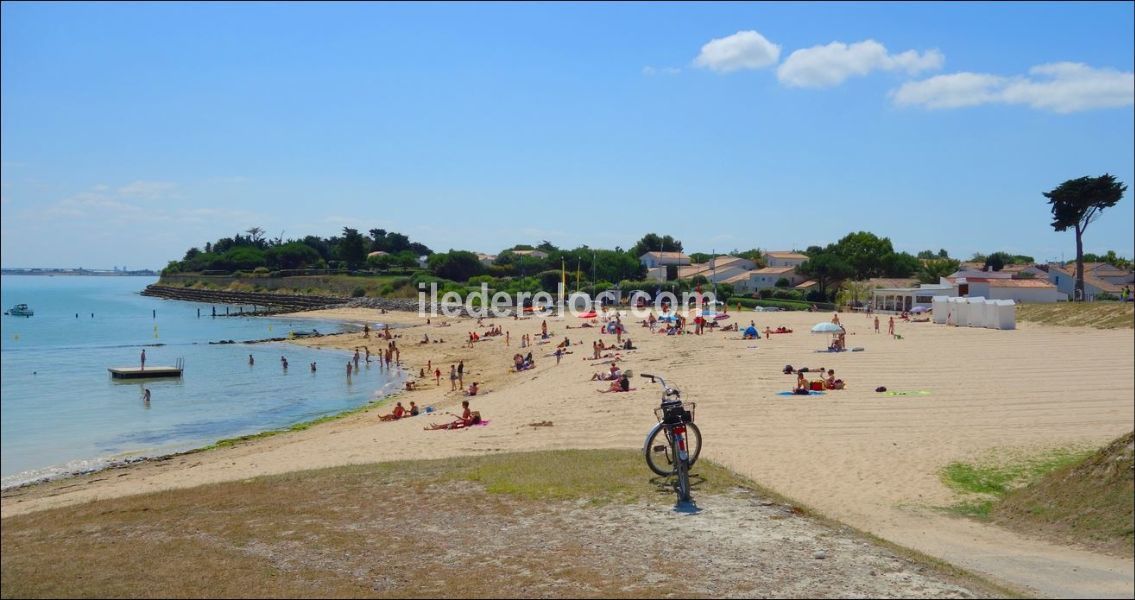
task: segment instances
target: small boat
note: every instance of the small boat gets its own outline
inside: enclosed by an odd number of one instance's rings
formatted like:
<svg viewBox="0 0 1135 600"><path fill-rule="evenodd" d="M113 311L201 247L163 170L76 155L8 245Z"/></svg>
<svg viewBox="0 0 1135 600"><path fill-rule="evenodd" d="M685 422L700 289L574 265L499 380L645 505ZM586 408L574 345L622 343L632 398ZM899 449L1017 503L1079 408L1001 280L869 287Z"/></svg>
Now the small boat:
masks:
<svg viewBox="0 0 1135 600"><path fill-rule="evenodd" d="M5 313L14 316L22 316L29 317L34 315L34 311L26 304L20 303L22 304L17 304Z"/></svg>

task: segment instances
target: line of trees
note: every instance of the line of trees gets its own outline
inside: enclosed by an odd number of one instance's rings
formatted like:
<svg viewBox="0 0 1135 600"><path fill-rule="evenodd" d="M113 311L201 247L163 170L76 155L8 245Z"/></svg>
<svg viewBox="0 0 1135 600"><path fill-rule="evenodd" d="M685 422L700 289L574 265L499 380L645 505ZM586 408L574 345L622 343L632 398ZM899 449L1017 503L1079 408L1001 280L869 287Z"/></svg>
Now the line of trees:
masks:
<svg viewBox="0 0 1135 600"><path fill-rule="evenodd" d="M300 239L266 239L262 228L254 227L245 232L206 243L203 248L190 248L181 261L171 261L163 272L168 273L185 272L255 270L259 268L273 270L341 268L355 270L367 265L369 253L380 251L394 257L395 265L410 268L417 265L418 256L433 254L432 250L423 244L411 241L406 235L373 228L369 237L352 228L344 227L341 235L325 238L310 235Z"/></svg>

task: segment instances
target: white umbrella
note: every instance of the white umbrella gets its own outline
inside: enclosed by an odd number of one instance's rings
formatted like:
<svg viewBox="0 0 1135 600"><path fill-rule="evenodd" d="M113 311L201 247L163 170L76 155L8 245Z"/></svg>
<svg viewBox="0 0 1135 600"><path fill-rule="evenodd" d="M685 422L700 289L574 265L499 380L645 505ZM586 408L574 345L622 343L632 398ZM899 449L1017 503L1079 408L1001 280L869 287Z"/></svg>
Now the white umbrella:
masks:
<svg viewBox="0 0 1135 600"><path fill-rule="evenodd" d="M844 331L841 326L830 322L823 322L817 324L811 328L811 333L827 333L836 334L841 333Z"/></svg>

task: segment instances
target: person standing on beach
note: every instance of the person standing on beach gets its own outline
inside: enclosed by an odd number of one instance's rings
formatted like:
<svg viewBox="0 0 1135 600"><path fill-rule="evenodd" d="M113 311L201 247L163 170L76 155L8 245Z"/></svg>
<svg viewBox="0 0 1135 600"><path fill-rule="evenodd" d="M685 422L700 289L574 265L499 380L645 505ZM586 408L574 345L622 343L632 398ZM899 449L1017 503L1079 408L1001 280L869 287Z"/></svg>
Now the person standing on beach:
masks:
<svg viewBox="0 0 1135 600"><path fill-rule="evenodd" d="M146 353L145 349L142 349L141 354L140 361L141 359L141 369L139 369L144 371L144 368L146 360Z"/></svg>
<svg viewBox="0 0 1135 600"><path fill-rule="evenodd" d="M451 364L450 376L451 386L451 391L457 391L457 374L456 367Z"/></svg>
<svg viewBox="0 0 1135 600"><path fill-rule="evenodd" d="M458 364L457 371L458 381L459 387L464 387L463 382L464 364L462 359Z"/></svg>
<svg viewBox="0 0 1135 600"><path fill-rule="evenodd" d="M889 318L888 333L889 335L894 336L894 319L893 315Z"/></svg>
<svg viewBox="0 0 1135 600"><path fill-rule="evenodd" d="M511 332L507 331L505 332L506 338L506 347L510 347L510 333Z"/></svg>
<svg viewBox="0 0 1135 600"><path fill-rule="evenodd" d="M254 364L254 359L252 354L249 354L248 362L249 366L253 366Z"/></svg>
<svg viewBox="0 0 1135 600"><path fill-rule="evenodd" d="M559 365L563 355L563 348L558 347L556 350L555 354L556 360L556 364Z"/></svg>
<svg viewBox="0 0 1135 600"><path fill-rule="evenodd" d="M880 332L880 324L878 316L874 316L874 330L876 334Z"/></svg>
<svg viewBox="0 0 1135 600"><path fill-rule="evenodd" d="M435 368L434 373L435 378L435 382L437 386L440 386L440 379L441 373L440 368Z"/></svg>

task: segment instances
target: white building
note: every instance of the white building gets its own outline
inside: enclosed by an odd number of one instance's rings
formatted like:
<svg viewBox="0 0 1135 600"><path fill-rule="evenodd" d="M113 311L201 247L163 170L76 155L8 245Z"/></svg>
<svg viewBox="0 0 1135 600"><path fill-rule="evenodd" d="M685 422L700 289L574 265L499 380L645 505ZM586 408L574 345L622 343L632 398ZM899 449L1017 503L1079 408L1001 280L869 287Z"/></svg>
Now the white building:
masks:
<svg viewBox="0 0 1135 600"><path fill-rule="evenodd" d="M1123 285L1117 284L1097 276L1087 268L1085 263L1084 288L1085 300L1091 300L1101 294L1106 293L1118 297L1122 293ZM1064 299L1074 299L1076 281L1074 265L1070 270L1055 264L1049 264L1048 280L1064 295ZM1104 272L1110 275L1119 275L1109 272Z"/></svg>
<svg viewBox="0 0 1135 600"><path fill-rule="evenodd" d="M547 258L548 254L546 252L539 250L510 250L511 253L517 256L528 256L542 260Z"/></svg>
<svg viewBox="0 0 1135 600"><path fill-rule="evenodd" d="M681 266L690 265L691 262L688 256L680 252L659 252L656 251L644 253L640 258L640 262L649 270L661 266L663 267L672 265L677 266Z"/></svg>
<svg viewBox="0 0 1135 600"><path fill-rule="evenodd" d="M788 251L769 251L764 253L765 262L767 267L797 267L805 262L810 258L806 255Z"/></svg>

